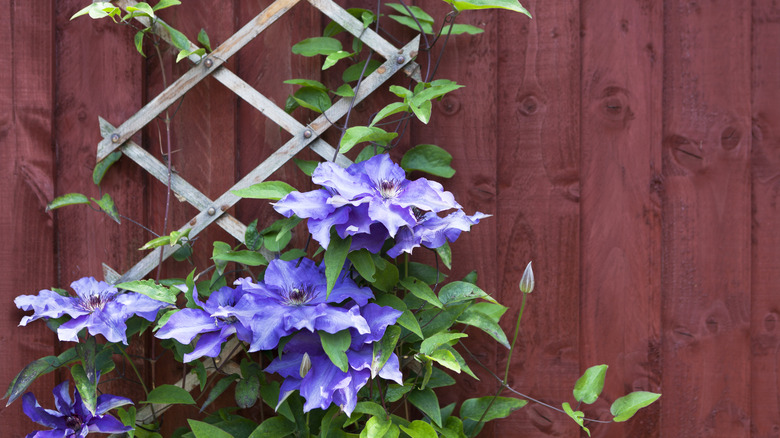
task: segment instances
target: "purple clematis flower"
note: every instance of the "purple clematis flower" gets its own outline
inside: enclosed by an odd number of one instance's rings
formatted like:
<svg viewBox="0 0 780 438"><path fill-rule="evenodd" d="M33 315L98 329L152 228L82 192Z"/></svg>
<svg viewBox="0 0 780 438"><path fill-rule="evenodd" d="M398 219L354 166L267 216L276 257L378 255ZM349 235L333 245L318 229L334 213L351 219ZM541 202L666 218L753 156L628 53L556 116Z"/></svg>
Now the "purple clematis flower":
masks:
<svg viewBox="0 0 780 438"><path fill-rule="evenodd" d="M388 256L396 257L405 252L411 254L413 249L422 245L428 248L434 249L443 245L447 242L454 242L459 236L462 231L469 231L471 226L479 223L480 220L491 216L477 211L473 216L467 216L462 210L458 210L443 218L432 212L424 213L416 210L417 224L412 227L404 227L400 229L395 239L395 245L387 251Z"/></svg>
<svg viewBox="0 0 780 438"><path fill-rule="evenodd" d="M219 355L222 345L231 335L236 334L239 339L246 342L252 342L252 333L250 329L238 320L235 307L244 293L243 289L239 284L238 288L223 287L211 294L205 304L198 299L197 290L193 291L193 299L202 309L185 308L173 314L163 327L154 335L162 340L172 338L183 344L189 344L196 335L201 334L193 352L184 354L183 361L190 362L203 356L214 357Z"/></svg>
<svg viewBox="0 0 780 438"><path fill-rule="evenodd" d="M280 389L280 404L293 391L298 390L305 399L304 413L316 408L325 409L332 403L336 403L347 415L351 415L356 406L358 391L368 382L369 378L377 376L403 384L397 355L392 354L386 363L378 371L373 351L373 343L381 339L388 325L395 323L401 312L389 307L384 307L371 303L363 308L362 313L371 326L371 331L366 334L360 334L351 329L352 343L346 353L349 366L347 372L343 372L333 364L322 348L318 334L303 332L295 335L285 346L283 355L275 360L266 368L266 372L276 372L285 378Z"/></svg>
<svg viewBox="0 0 780 438"><path fill-rule="evenodd" d="M31 432L25 438L82 438L93 432L106 433L120 433L130 431L132 427L123 425L118 419L106 413L110 410L123 405L132 404L131 400L123 397L105 394L98 397L95 413L90 412L83 402L77 389L72 402L69 393L69 382L65 381L53 389L57 410L44 409L39 404L33 394L29 392L23 395L23 411L33 421L53 430Z"/></svg>
<svg viewBox="0 0 780 438"><path fill-rule="evenodd" d="M127 345L126 320L135 314L150 321L154 320L159 310L168 304L134 292L119 293L115 287L102 281L98 281L91 277L86 277L70 283L77 296L64 296L50 290L41 290L38 295L20 295L15 300L16 307L26 311L33 310L33 315L23 317L19 325L24 327L30 322L40 318L58 318L68 314L72 319L60 325L57 330L58 338L62 341L78 342L78 332L85 328L93 335L101 334L110 342L122 342Z"/></svg>
<svg viewBox="0 0 780 438"><path fill-rule="evenodd" d="M272 260L265 272L264 282L257 284L247 279L241 279L236 282L246 292L236 306L234 314L243 324L251 329L253 335L249 351L268 350L277 346L280 338L304 329L309 331L322 330L329 333L334 333L352 327L360 333L369 333L369 325L359 311L359 306L366 304L373 294L370 288L358 287L353 280L342 276L336 283L330 295L326 297L327 284L323 266L318 266L311 260L304 258L299 261ZM330 305L347 301L347 307L339 307Z"/></svg>
<svg viewBox="0 0 780 438"><path fill-rule="evenodd" d="M276 210L287 217L294 215L309 219L308 226L314 238L326 249L329 243L331 226L343 238L350 236L362 236L363 241L357 245L353 244L352 249L378 247L388 237L394 237L401 227L413 227L417 222L413 213L413 207L422 211L438 212L461 207L450 192L444 191L440 183L422 178L413 181L407 180L404 170L392 161L388 154L380 154L360 163L356 163L345 169L333 163L321 163L312 175L312 181L324 187L320 190L304 193L292 192L273 205ZM371 226L380 223L381 227Z"/></svg>

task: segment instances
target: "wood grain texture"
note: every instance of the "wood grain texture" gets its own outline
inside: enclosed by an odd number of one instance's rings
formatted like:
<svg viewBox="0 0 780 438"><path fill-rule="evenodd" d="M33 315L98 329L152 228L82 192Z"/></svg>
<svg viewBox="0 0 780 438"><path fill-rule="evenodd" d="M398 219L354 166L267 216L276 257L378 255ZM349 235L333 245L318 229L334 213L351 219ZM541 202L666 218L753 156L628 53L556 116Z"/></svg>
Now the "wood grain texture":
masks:
<svg viewBox="0 0 780 438"><path fill-rule="evenodd" d="M595 406L582 406L588 417L610 420L609 407L614 400L630 391L659 391L661 380L660 357L661 329L661 146L662 57L663 11L661 4L648 2L587 1L582 6L581 209L581 259L582 267L580 356L582 371L593 365L609 364L604 392ZM593 437L659 437L659 409L657 404L629 422L606 425L590 424Z"/></svg>
<svg viewBox="0 0 780 438"><path fill-rule="evenodd" d="M94 20L84 16L70 22L69 17L84 6L83 1L69 0L55 3L56 34L54 140L57 157L55 196L76 191L98 199L103 192L111 195L120 213L140 222L144 221L145 174L130 160L120 160L107 173L98 189L91 180L95 162L95 147L101 139L98 117L102 116L113 123L122 122L141 107L142 88L141 73L142 60L133 47L132 29L114 24L111 20ZM102 262L120 272L130 267L138 256L137 250L149 237L142 229L126 220L118 225L106 215L82 206L72 206L55 211L58 285L65 288L73 281L86 276L102 279ZM117 380L99 387L103 391L136 399L144 397L137 378L117 355L118 370L129 370L124 376L129 380ZM129 352L144 357L147 352L144 344L130 347ZM61 379L72 380L68 371L58 374ZM58 349L72 348L72 343L60 343ZM138 358L135 365L143 367L144 362Z"/></svg>
<svg viewBox="0 0 780 438"><path fill-rule="evenodd" d="M529 297L513 362L509 382L514 388L555 406L570 399L572 386L580 371L579 335L580 211L580 130L579 126L580 90L579 3L574 1L558 2L528 2L527 6L535 18L531 20L519 15L502 14L499 22L498 107L497 172L498 189L496 274L501 292L500 302L511 307L504 322L505 331L511 334L521 299L518 285L526 264L533 259L537 287ZM539 405L530 404L519 412L497 424L495 436L575 436L577 427L563 415Z"/></svg>
<svg viewBox="0 0 780 438"><path fill-rule="evenodd" d="M663 152L664 197L663 202L663 341L662 358L664 395L661 401L661 436L748 436L750 428L750 366L751 274L750 108L751 52L750 9L736 3L722 2L707 6L688 2L668 1L664 3L665 33L664 41Z"/></svg>
<svg viewBox="0 0 780 438"><path fill-rule="evenodd" d="M752 228L751 315L750 361L751 365L751 436L758 438L777 436L780 432L780 300L776 287L780 282L780 235L776 232L780 227L780 208L777 203L780 192L780 157L777 146L780 142L780 59L780 7L772 1L758 1L753 3L752 31L752 116L753 120L751 160L753 224Z"/></svg>
<svg viewBox="0 0 780 438"><path fill-rule="evenodd" d="M13 378L30 362L44 356L55 354L55 335L38 320L25 327L16 327L24 314L13 305L14 297L24 294L35 294L56 284L54 252L54 214L45 211L46 204L53 197L55 184L54 178L55 156L52 146L53 79L53 45L54 29L52 5L48 3L34 7L26 2L0 1L0 47L12 63L0 71L0 170L5 179L0 188L0 205L4 206L0 219L0 262L3 272L0 276L0 297L2 301L2 315L0 319L0 350L4 353L0 365L0 386L4 393ZM36 427L22 412L22 399L6 407L5 399L0 406L0 422L3 436L22 436ZM39 379L29 388L46 408L52 406L51 390L55 383L55 374L50 374Z"/></svg>

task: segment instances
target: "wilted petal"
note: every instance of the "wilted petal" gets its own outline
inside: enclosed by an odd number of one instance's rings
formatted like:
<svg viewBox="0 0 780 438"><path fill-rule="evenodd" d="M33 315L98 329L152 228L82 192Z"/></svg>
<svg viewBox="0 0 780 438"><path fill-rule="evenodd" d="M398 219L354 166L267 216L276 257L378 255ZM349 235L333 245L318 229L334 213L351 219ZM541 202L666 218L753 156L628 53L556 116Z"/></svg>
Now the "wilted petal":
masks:
<svg viewBox="0 0 780 438"><path fill-rule="evenodd" d="M214 318L205 312L199 309L195 309L185 308L173 314L163 327L156 332L155 337L162 339L168 339L172 338L183 344L189 344L195 336L201 333L219 330Z"/></svg>

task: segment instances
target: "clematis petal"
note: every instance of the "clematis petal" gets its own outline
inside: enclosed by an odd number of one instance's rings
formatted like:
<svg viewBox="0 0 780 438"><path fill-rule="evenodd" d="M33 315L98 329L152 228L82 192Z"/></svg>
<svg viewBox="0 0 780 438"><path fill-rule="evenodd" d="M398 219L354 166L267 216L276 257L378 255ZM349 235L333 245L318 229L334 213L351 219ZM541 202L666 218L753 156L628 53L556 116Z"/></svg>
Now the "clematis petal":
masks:
<svg viewBox="0 0 780 438"><path fill-rule="evenodd" d="M72 297L66 297L50 290L41 290L38 295L21 295L15 298L14 302L17 307L22 310L27 311L33 310L35 314L23 317L19 325L25 327L28 323L40 318L58 318L67 314L74 318L89 313L74 306L76 299Z"/></svg>
<svg viewBox="0 0 780 438"><path fill-rule="evenodd" d="M312 366L309 372L302 380L300 387L300 393L306 400L303 411L307 412L314 408L327 409L331 403L334 391L346 387L351 382L351 376L337 368L326 356L312 356Z"/></svg>
<svg viewBox="0 0 780 438"><path fill-rule="evenodd" d="M70 396L69 385L69 381L63 381L54 388L53 393L55 402L55 406L59 412L65 415L72 413L73 403Z"/></svg>
<svg viewBox="0 0 780 438"><path fill-rule="evenodd" d="M24 438L66 438L70 434L69 430L65 429L53 429L55 430L41 431L37 431L29 434Z"/></svg>
<svg viewBox="0 0 780 438"><path fill-rule="evenodd" d="M58 339L62 341L79 342L78 337L78 333L87 326L89 315L83 315L61 324L57 329Z"/></svg>
<svg viewBox="0 0 780 438"><path fill-rule="evenodd" d="M90 334L94 336L101 333L109 342L116 343L121 342L126 345L128 344L126 335L127 327L125 322L127 317L116 317L108 310L111 309L108 304L104 311L96 311L87 316L87 322L86 326ZM108 303L112 305L117 303Z"/></svg>
<svg viewBox="0 0 780 438"><path fill-rule="evenodd" d="M130 404L132 405L134 403L129 399L124 397L107 394L103 394L97 397L96 412L97 415L102 415L111 410L118 407Z"/></svg>
<svg viewBox="0 0 780 438"><path fill-rule="evenodd" d="M347 223L349 220L350 207L343 207L336 210L331 214L321 219L309 219L307 224L309 231L314 239L324 248L327 249L330 239L330 230L332 226Z"/></svg>
<svg viewBox="0 0 780 438"><path fill-rule="evenodd" d="M371 188L368 180L361 175L352 174L347 170L332 162L326 162L319 165L312 174L312 181L316 184L334 189L339 195L346 199L351 201L358 200L367 196L371 196Z"/></svg>
<svg viewBox="0 0 780 438"><path fill-rule="evenodd" d="M275 210L286 217L290 217L294 214L301 218L306 218L321 219L332 213L336 208L332 205L328 204L328 199L332 196L325 190L324 189L307 192L291 192L277 202L272 204Z"/></svg>
<svg viewBox="0 0 780 438"><path fill-rule="evenodd" d="M451 209L461 208L461 206L456 202L452 193L442 189L440 184L428 180L424 178L419 178L406 184L396 199L397 204L404 207L415 206L422 210L438 212Z"/></svg>
<svg viewBox="0 0 780 438"><path fill-rule="evenodd" d="M300 367L303 356L303 353L284 353L281 357L274 359L264 371L268 373L276 373L285 378L291 377L296 378L300 377Z"/></svg>
<svg viewBox="0 0 780 438"><path fill-rule="evenodd" d="M360 334L369 333L370 329L366 320L360 314L358 306L354 306L348 310L340 307L333 307L323 304L316 306L317 315L313 325L315 330L321 330L330 333L335 333L342 330L353 328Z"/></svg>
<svg viewBox="0 0 780 438"><path fill-rule="evenodd" d="M221 332L211 332L203 334L198 340L193 351L183 355L183 361L186 363L200 358L204 356L211 357L217 357L220 353L222 345L228 338Z"/></svg>
<svg viewBox="0 0 780 438"><path fill-rule="evenodd" d="M287 261L277 259L270 262L266 270L264 280L266 284L274 286L282 290L288 290L293 287L298 287L302 285L306 285L313 288L326 286L326 281L324 273L324 267L318 267L311 259L303 258L299 260Z"/></svg>
<svg viewBox="0 0 780 438"><path fill-rule="evenodd" d="M367 160L362 163L362 172L370 177L373 182L375 183L383 181L395 181L399 183L406 181L406 172L398 164L394 163L388 154L379 154Z"/></svg>
<svg viewBox="0 0 780 438"><path fill-rule="evenodd" d="M376 342L382 339L386 330L387 326L394 324L401 315L402 312L387 306L381 306L374 303L370 303L361 308L361 313L364 318L369 324L370 332L365 334L361 334L353 333L351 345L353 349L361 349L363 344Z"/></svg>
<svg viewBox="0 0 780 438"><path fill-rule="evenodd" d="M106 414L99 417L95 417L88 423L88 432L111 433L121 433L133 430L133 428L125 425L111 415Z"/></svg>
<svg viewBox="0 0 780 438"><path fill-rule="evenodd" d="M400 227L407 226L411 227L415 225L416 221L411 211L411 207L403 207L378 197L371 200L368 211L369 217L373 220L381 223L387 230L390 237L394 237Z"/></svg>
<svg viewBox="0 0 780 438"><path fill-rule="evenodd" d="M162 339L168 339L172 338L183 344L189 344L195 336L201 333L209 332L219 330L219 328L215 323L215 319L205 312L199 309L195 309L185 308L173 314L163 327L156 332L155 337Z"/></svg>
<svg viewBox="0 0 780 438"><path fill-rule="evenodd" d="M249 326L253 333L253 338L248 352L253 352L261 350L268 350L276 347L282 337L292 333L284 326L283 322L286 312L285 306L281 306L277 304L268 306L259 310L256 316L249 321Z"/></svg>
<svg viewBox="0 0 780 438"><path fill-rule="evenodd" d="M168 304L151 298L145 295L133 292L127 292L117 296L115 302L120 304L125 307L130 315L135 314L149 321L154 321L157 315L158 311L164 307L168 306Z"/></svg>
<svg viewBox="0 0 780 438"><path fill-rule="evenodd" d="M412 228L406 226L399 229L395 237L395 245L387 251L387 255L393 258L398 257L400 254L405 252L411 254L414 248L419 247L422 242L422 237L414 232Z"/></svg>
<svg viewBox="0 0 780 438"><path fill-rule="evenodd" d="M23 411L32 421L47 427L61 429L65 429L66 425L64 416L58 412L42 408L32 393L28 392L22 396L23 406Z"/></svg>
<svg viewBox="0 0 780 438"><path fill-rule="evenodd" d="M374 295L371 289L367 287L359 287L352 279L345 277L340 277L337 281L329 296L322 301L329 303L340 303L352 298L358 305L362 306L366 304L368 300L374 298Z"/></svg>

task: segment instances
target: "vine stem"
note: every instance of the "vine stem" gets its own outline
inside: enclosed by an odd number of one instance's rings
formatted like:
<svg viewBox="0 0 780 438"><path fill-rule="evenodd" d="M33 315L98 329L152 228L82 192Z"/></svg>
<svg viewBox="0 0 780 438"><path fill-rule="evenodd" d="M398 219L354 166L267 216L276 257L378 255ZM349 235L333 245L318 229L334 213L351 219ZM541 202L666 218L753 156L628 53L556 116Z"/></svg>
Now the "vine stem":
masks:
<svg viewBox="0 0 780 438"><path fill-rule="evenodd" d="M118 348L136 375L141 385L147 399L148 399L149 393L148 389L145 383L143 378L135 365L123 346L118 346ZM153 404L149 404L151 408L153 417L156 422L156 418L157 419Z"/></svg>
<svg viewBox="0 0 780 438"><path fill-rule="evenodd" d="M505 371L504 377L502 383L504 386L507 385L512 355L515 348L516 343L519 333L520 325L526 304L527 298L527 294L523 293L520 311L517 318L516 325L511 346L508 355Z"/></svg>

